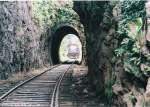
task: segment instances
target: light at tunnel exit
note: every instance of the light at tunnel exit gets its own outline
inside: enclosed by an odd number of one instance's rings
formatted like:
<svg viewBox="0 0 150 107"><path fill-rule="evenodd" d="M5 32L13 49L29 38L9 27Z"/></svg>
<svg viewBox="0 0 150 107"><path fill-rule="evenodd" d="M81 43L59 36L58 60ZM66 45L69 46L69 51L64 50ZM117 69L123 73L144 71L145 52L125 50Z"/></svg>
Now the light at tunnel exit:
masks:
<svg viewBox="0 0 150 107"><path fill-rule="evenodd" d="M65 35L61 42L59 50L59 58L60 62L69 62L78 61L76 62L80 63L82 59L82 45L79 38L75 35L73 34L68 34L66 35Z"/></svg>

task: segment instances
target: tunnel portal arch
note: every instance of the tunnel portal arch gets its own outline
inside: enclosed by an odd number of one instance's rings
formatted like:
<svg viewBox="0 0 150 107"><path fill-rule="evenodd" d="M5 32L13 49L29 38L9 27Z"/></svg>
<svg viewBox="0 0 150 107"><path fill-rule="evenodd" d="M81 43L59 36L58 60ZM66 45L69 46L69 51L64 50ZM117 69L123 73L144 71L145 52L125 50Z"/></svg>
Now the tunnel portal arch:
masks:
<svg viewBox="0 0 150 107"><path fill-rule="evenodd" d="M59 64L59 47L63 38L68 34L73 34L77 36L80 40L82 45L83 45L83 41L84 41L81 37L80 31L79 33L78 30L73 27L74 26L68 25L61 25L63 26L59 26L56 30L53 31L51 41L51 47L50 51L52 64ZM82 52L83 54L83 51Z"/></svg>

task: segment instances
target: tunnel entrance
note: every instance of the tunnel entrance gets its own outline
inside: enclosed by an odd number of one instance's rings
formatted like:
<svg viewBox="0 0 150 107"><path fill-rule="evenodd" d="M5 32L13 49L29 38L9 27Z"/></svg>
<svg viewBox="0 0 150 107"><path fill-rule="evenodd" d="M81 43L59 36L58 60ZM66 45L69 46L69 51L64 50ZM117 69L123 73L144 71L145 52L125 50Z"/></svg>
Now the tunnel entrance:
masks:
<svg viewBox="0 0 150 107"><path fill-rule="evenodd" d="M78 32L72 27L70 26L63 26L61 27L60 27L56 30L52 36L51 52L51 57L53 65L54 64L59 64L60 63L60 59L59 54L60 45L63 39L66 35L71 34L76 35L80 40Z"/></svg>
<svg viewBox="0 0 150 107"><path fill-rule="evenodd" d="M81 63L82 57L82 45L80 40L76 35L72 34L68 34L62 39L59 49L59 61L62 63L73 63L71 62Z"/></svg>

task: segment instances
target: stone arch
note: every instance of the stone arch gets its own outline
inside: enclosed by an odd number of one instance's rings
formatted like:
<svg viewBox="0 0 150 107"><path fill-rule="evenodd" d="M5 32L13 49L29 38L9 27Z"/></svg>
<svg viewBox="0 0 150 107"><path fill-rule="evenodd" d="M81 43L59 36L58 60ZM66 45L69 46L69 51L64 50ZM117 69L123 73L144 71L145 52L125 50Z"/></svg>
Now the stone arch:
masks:
<svg viewBox="0 0 150 107"><path fill-rule="evenodd" d="M79 27L79 25L64 23L66 24L62 23L64 24L59 24L55 26L54 27L54 28L51 33L51 36L49 40L49 56L51 57L50 60L52 61L49 61L53 64L58 64L59 62L59 47L61 42L65 35L70 34L75 34L80 40L82 44L82 63L81 61L82 65L85 61L85 42L86 44L85 40L83 27L80 25Z"/></svg>

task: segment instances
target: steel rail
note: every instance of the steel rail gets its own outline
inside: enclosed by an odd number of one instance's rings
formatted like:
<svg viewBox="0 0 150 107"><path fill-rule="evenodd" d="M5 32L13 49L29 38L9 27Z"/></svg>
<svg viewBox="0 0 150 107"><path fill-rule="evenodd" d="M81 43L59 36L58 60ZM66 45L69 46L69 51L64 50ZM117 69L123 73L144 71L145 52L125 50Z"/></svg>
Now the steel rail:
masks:
<svg viewBox="0 0 150 107"><path fill-rule="evenodd" d="M61 65L59 64L60 65L56 65L52 67L47 70L45 70L45 71L41 73L26 80L12 88L1 96L0 97L0 102L2 102L2 100L12 93L14 91L25 84L36 78L49 71L50 70L51 70Z"/></svg>
<svg viewBox="0 0 150 107"><path fill-rule="evenodd" d="M57 81L52 95L50 107L59 107L58 96L59 98L59 89L62 81L65 75L71 68L73 64L73 62L68 69L64 72L62 72L64 73L60 75Z"/></svg>

